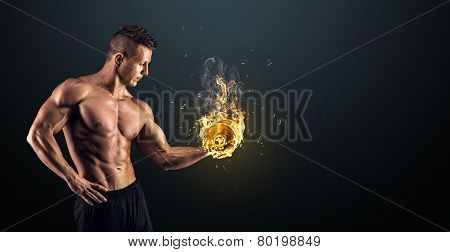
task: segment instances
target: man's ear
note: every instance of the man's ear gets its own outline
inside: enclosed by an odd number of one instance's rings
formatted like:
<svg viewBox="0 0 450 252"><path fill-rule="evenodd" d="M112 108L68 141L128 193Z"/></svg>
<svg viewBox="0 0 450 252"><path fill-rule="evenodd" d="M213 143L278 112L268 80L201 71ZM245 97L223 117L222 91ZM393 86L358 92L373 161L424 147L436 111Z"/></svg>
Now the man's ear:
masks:
<svg viewBox="0 0 450 252"><path fill-rule="evenodd" d="M122 63L124 59L124 55L122 53L118 53L114 56L115 64L118 68Z"/></svg>

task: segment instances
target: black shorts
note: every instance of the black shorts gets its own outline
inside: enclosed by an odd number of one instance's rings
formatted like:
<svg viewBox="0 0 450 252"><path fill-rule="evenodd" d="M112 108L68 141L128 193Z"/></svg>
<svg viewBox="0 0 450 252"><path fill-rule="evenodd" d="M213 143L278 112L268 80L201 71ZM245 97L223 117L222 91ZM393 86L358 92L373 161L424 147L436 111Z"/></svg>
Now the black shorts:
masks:
<svg viewBox="0 0 450 252"><path fill-rule="evenodd" d="M119 190L104 192L99 192L107 198L107 203L97 203L93 201L93 207L84 202L80 197L76 197L74 208L74 214L76 226L78 231L92 231L96 232L109 231L117 231L115 232L127 231L146 232L153 231L152 228L149 214L144 194L138 181L136 181L124 188Z"/></svg>

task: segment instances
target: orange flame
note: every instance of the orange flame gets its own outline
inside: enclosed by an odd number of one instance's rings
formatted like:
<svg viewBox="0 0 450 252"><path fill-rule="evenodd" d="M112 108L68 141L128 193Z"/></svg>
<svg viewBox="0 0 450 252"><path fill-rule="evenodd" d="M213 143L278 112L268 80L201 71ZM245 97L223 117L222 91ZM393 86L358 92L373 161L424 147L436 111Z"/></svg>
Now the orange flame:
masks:
<svg viewBox="0 0 450 252"><path fill-rule="evenodd" d="M245 128L244 117L244 113L237 105L237 98L236 89L228 88L236 84L234 80L233 80L226 84L221 76L217 75L216 74L215 83L219 88L218 93L213 101L215 105L214 109L209 114L202 117L198 120L200 127L200 133L199 135L202 141L202 146L211 154L213 158L221 159L227 157L231 157L235 149L242 144L244 130ZM228 94L229 90L234 90L232 94Z"/></svg>

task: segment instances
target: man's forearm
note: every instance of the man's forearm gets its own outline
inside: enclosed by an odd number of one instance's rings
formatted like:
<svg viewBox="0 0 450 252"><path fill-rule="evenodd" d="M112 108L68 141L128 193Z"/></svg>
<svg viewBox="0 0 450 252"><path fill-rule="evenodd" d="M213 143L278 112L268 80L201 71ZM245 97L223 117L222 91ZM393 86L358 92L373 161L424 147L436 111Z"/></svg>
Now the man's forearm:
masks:
<svg viewBox="0 0 450 252"><path fill-rule="evenodd" d="M201 160L209 155L207 151L202 148L196 147L172 147L161 155L162 161L163 159L162 165L163 170L175 170L185 168L192 165Z"/></svg>
<svg viewBox="0 0 450 252"><path fill-rule="evenodd" d="M64 158L56 140L53 135L51 131L41 130L31 130L27 138L28 143L30 144L37 155L44 164L56 174L67 182L69 180L73 179L77 175L75 171L70 167Z"/></svg>

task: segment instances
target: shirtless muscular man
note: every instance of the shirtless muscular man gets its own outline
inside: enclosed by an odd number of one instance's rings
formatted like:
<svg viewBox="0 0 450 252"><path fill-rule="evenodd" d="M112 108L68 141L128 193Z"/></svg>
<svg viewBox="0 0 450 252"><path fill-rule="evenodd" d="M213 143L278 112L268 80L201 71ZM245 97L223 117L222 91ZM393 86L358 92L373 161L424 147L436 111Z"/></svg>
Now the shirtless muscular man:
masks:
<svg viewBox="0 0 450 252"><path fill-rule="evenodd" d="M134 138L140 150L159 167L165 170L174 170L188 167L209 155L204 149L195 147L173 147L169 145L161 128L155 123L151 108L146 102L136 99L127 91L127 87L135 87L142 78L148 75L148 68L156 44L153 37L140 26L123 26L110 40L105 65L96 73L66 80L55 88L51 95L41 107L30 129L27 140L42 162L57 175L65 181L70 189L79 196L75 199L74 214L77 231L153 231L144 195L135 175L134 168L130 157L131 143ZM76 167L76 172L66 161L53 135L63 130L70 155Z"/></svg>

